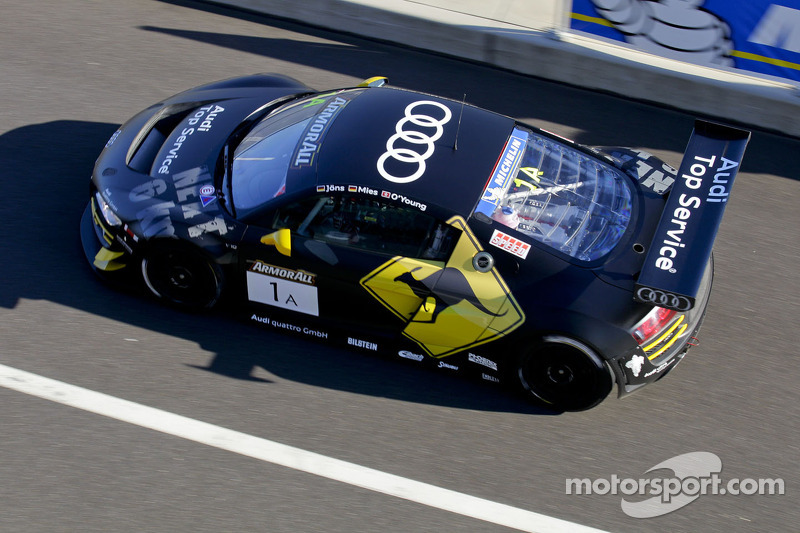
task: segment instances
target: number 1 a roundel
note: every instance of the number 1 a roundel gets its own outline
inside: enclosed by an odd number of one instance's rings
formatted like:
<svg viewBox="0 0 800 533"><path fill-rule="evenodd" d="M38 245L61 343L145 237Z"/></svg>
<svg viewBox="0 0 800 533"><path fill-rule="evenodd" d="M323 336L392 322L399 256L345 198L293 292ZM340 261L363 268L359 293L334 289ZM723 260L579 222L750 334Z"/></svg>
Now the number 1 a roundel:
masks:
<svg viewBox="0 0 800 533"><path fill-rule="evenodd" d="M254 261L246 273L248 300L319 317L318 298L316 283L316 275L300 270L293 270L275 266L259 261Z"/></svg>

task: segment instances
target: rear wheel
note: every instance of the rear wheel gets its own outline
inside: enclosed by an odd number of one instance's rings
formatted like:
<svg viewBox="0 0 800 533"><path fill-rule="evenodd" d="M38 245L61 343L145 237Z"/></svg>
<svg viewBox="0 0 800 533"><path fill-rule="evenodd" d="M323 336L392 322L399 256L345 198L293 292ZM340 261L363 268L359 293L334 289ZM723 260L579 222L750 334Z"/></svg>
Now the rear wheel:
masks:
<svg viewBox="0 0 800 533"><path fill-rule="evenodd" d="M519 381L524 391L534 399L545 403L556 410L577 411L588 409L600 403L611 391L614 381L613 374L603 360L590 348L582 343L566 337L551 336L546 338L531 351L520 358L517 370Z"/></svg>
<svg viewBox="0 0 800 533"><path fill-rule="evenodd" d="M174 247L159 245L152 248L142 260L141 267L144 281L148 288L154 295L175 306L191 310L199 310L213 307L218 301L222 293L223 278L221 269L197 250L186 247Z"/></svg>

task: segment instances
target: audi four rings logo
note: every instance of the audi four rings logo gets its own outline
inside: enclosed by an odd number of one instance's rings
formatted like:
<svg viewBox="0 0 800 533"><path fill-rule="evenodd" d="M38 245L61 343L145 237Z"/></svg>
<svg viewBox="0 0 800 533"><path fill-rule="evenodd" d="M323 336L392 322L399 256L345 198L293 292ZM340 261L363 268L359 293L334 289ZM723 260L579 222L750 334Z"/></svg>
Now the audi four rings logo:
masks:
<svg viewBox="0 0 800 533"><path fill-rule="evenodd" d="M637 292L637 297L640 301L680 311L686 311L692 308L692 304L687 297L674 294L646 287L640 287Z"/></svg>
<svg viewBox="0 0 800 533"><path fill-rule="evenodd" d="M449 108L438 102L426 100L411 103L405 109L405 116L396 123L396 133L388 139L386 145L387 151L380 156L377 163L377 168L382 177L389 181L396 183L407 183L415 181L424 174L426 167L425 161L431 156L434 150L434 142L442 136L444 124L450 121L452 114ZM396 176L388 172L384 166L388 158L411 165L416 165L416 170L405 176ZM438 108L445 113L441 120L426 114L417 113L413 111L420 106L428 106ZM421 145L420 148L424 147L424 151L421 153L414 149L405 147L396 148L395 144L399 139L413 145ZM416 129L404 129L409 122L420 128L436 128L432 136Z"/></svg>

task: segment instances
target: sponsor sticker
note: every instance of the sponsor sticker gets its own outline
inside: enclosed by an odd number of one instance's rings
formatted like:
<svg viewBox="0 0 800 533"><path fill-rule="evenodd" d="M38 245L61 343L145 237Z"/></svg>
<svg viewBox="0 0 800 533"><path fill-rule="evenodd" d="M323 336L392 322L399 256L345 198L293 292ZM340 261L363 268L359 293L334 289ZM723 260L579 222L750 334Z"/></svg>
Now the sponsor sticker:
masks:
<svg viewBox="0 0 800 533"><path fill-rule="evenodd" d="M197 131L204 132L208 131L211 129L213 122L217 115L225 111L225 109L218 105L209 105L201 108L188 122L191 125L195 125L201 120L202 120L197 127Z"/></svg>
<svg viewBox="0 0 800 533"><path fill-rule="evenodd" d="M340 96L337 96L328 102L326 107L311 120L304 133L303 138L296 150L292 160L292 168L298 168L311 165L321 145L324 136L330 125L343 107L347 105L350 101Z"/></svg>
<svg viewBox="0 0 800 533"><path fill-rule="evenodd" d="M203 207L205 207L215 200L216 200L215 189L212 185L203 185L199 190L201 202Z"/></svg>
<svg viewBox="0 0 800 533"><path fill-rule="evenodd" d="M498 370L497 363L484 357L472 353L468 353L468 359L469 361L486 367L496 371Z"/></svg>
<svg viewBox="0 0 800 533"><path fill-rule="evenodd" d="M746 131L697 120L691 137L653 238L641 272L636 283L635 299L664 307L682 311L692 308L701 283L704 268L710 257L713 244L733 182L738 171L750 134Z"/></svg>
<svg viewBox="0 0 800 533"><path fill-rule="evenodd" d="M280 329L284 329L290 331L324 339L328 339L328 333L310 328L306 327L303 327L289 323L253 314L251 320Z"/></svg>
<svg viewBox="0 0 800 533"><path fill-rule="evenodd" d="M170 174L171 164L177 159L184 144L197 132L206 132L211 129L213 122L217 115L225 111L225 109L218 105L213 104L199 108L195 114L186 121L187 127L182 128L177 137L172 140L168 151L163 156L157 172L160 175Z"/></svg>
<svg viewBox="0 0 800 533"><path fill-rule="evenodd" d="M625 363L625 367L631 370L634 377L638 377L640 375L644 362L644 357L639 355L634 355L629 361Z"/></svg>
<svg viewBox="0 0 800 533"><path fill-rule="evenodd" d="M315 285L316 275L300 270L294 270L270 265L261 261L254 261L246 275L248 295L249 300L280 308L287 309L319 317L317 288Z"/></svg>
<svg viewBox="0 0 800 533"><path fill-rule="evenodd" d="M527 133L519 129L515 129L508 141L502 154L487 184L482 198L476 210L489 216L494 212L510 183L517 175L528 138Z"/></svg>
<svg viewBox="0 0 800 533"><path fill-rule="evenodd" d="M421 361L424 359L424 355L413 353L409 351L403 350L402 350L398 352L398 355L403 358L412 360L417 361Z"/></svg>
<svg viewBox="0 0 800 533"><path fill-rule="evenodd" d="M670 360L661 364L654 369L644 374L645 379L646 378L660 373L673 364L679 360L678 358L674 358Z"/></svg>
<svg viewBox="0 0 800 533"><path fill-rule="evenodd" d="M377 351L378 345L375 343L349 337L347 339L348 346L349 345L374 351Z"/></svg>
<svg viewBox="0 0 800 533"><path fill-rule="evenodd" d="M418 179L426 172L426 160L435 152L435 142L443 135L444 127L452 118L452 113L448 107L442 103L430 100L423 100L410 103L405 109L404 116L395 124L395 134L389 137L386 144L387 150L379 158L377 162L377 169L381 176L388 181L400 184L410 183ZM402 141L400 147L396 146L397 141Z"/></svg>
<svg viewBox="0 0 800 533"><path fill-rule="evenodd" d="M500 231L495 229L490 240L490 244L506 251L525 260L532 245Z"/></svg>

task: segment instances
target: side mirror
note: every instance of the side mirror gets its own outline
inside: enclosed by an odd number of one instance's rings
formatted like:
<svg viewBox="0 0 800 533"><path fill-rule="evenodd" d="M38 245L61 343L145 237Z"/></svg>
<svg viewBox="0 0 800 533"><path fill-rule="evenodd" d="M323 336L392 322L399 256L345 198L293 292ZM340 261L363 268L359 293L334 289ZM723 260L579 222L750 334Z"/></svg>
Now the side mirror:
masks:
<svg viewBox="0 0 800 533"><path fill-rule="evenodd" d="M275 246L278 252L286 256L291 256L291 231L287 228L277 230L273 233L261 237L260 241L262 244Z"/></svg>

